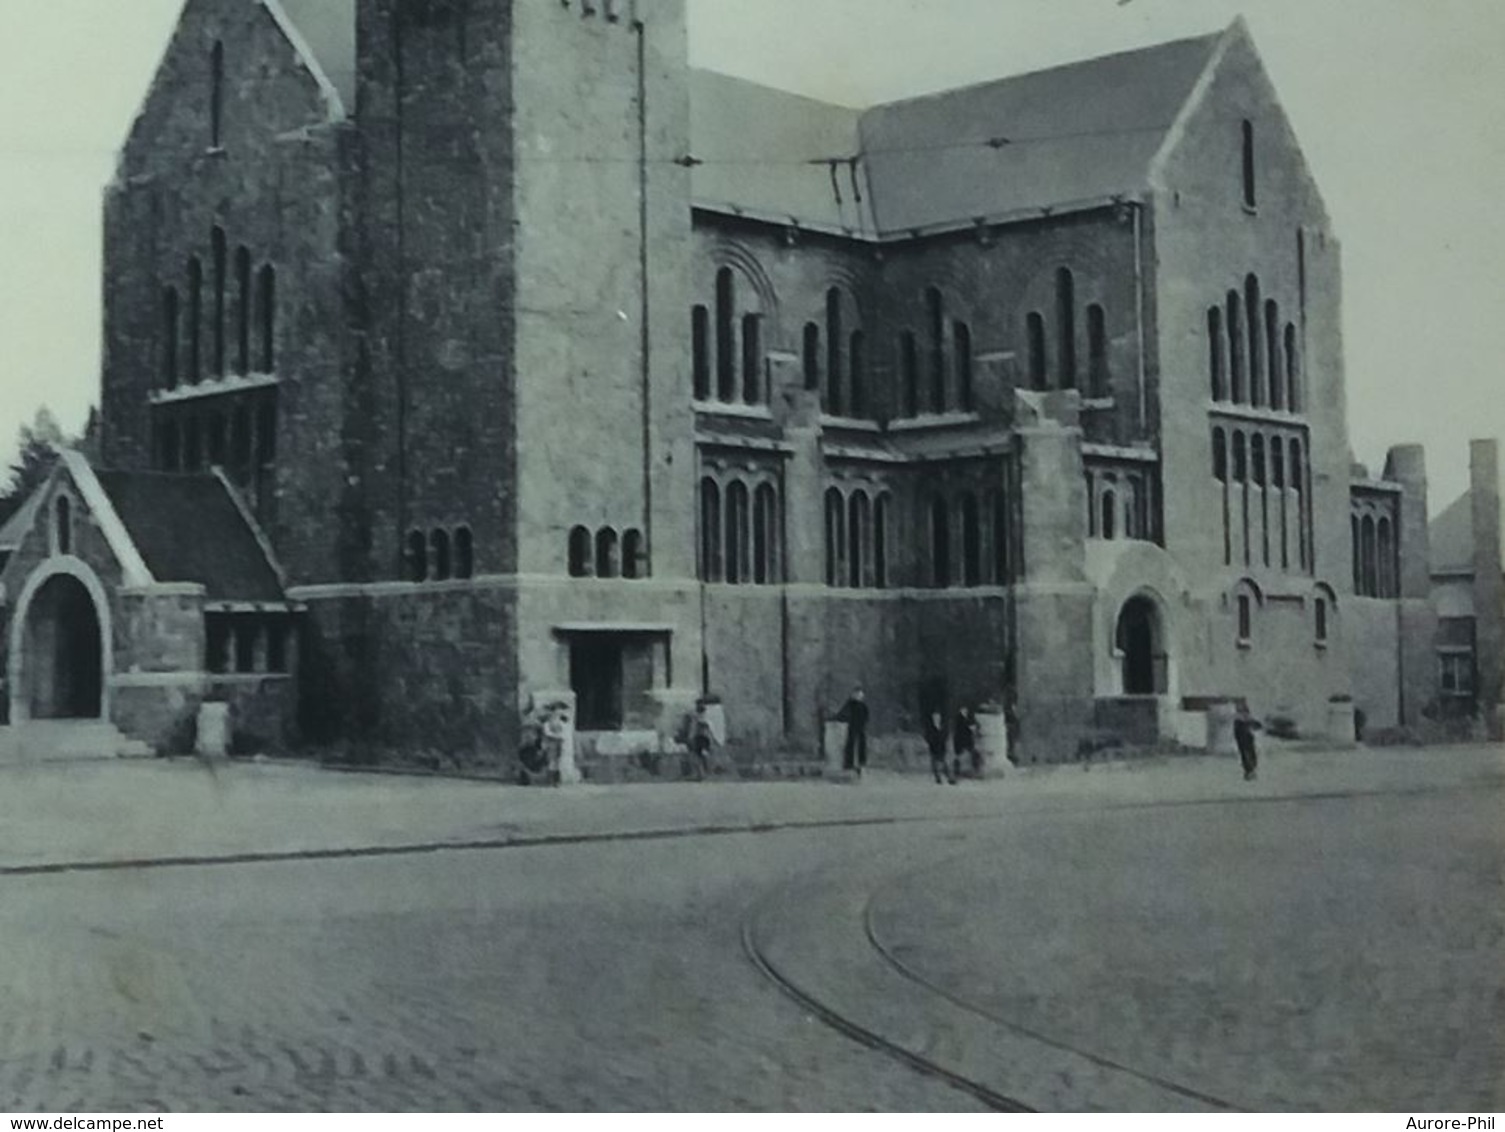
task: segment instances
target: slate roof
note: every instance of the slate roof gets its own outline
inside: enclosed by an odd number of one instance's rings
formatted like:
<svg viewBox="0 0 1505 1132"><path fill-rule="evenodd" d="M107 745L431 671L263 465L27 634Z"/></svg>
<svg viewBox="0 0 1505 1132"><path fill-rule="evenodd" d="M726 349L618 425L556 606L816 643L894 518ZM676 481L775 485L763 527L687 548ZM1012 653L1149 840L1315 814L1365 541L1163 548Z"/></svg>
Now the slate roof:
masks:
<svg viewBox="0 0 1505 1132"><path fill-rule="evenodd" d="M156 582L201 583L209 601L280 602L287 600L280 579L255 532L221 480L213 474L187 475L96 470L95 475Z"/></svg>

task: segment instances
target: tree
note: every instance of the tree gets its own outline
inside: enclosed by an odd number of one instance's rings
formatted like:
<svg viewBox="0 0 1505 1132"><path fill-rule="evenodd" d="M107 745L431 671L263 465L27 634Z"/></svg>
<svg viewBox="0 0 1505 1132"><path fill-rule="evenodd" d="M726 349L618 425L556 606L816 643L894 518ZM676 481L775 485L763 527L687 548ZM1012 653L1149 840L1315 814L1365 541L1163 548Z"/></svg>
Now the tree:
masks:
<svg viewBox="0 0 1505 1132"><path fill-rule="evenodd" d="M0 495L0 524L8 521L46 480L56 461L56 447L67 444L68 440L49 409L42 405L38 410L32 423L21 427L18 440L19 453L9 472L9 477Z"/></svg>

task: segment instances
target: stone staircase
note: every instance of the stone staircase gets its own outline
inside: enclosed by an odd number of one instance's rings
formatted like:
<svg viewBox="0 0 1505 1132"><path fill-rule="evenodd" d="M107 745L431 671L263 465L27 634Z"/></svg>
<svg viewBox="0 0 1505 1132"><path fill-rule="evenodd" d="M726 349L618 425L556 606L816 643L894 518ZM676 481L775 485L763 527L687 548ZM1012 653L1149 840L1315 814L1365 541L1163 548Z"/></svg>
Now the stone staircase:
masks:
<svg viewBox="0 0 1505 1132"><path fill-rule="evenodd" d="M112 723L96 720L45 720L0 727L0 765L29 765L48 762L114 758L148 758L155 754L147 744L126 737Z"/></svg>

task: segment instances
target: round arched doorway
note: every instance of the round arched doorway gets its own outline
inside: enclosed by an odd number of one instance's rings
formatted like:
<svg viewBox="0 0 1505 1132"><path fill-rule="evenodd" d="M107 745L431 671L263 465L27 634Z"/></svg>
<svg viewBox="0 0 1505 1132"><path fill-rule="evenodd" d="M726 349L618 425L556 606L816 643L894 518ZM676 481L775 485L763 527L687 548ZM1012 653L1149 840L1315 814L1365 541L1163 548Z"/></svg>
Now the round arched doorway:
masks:
<svg viewBox="0 0 1505 1132"><path fill-rule="evenodd" d="M25 640L22 661L23 696L31 719L96 719L102 717L104 653L99 612L87 587L72 574L56 574L46 580L33 595L25 614Z"/></svg>
<svg viewBox="0 0 1505 1132"><path fill-rule="evenodd" d="M1120 610L1115 637L1116 648L1121 656L1123 695L1165 695L1168 691L1168 658L1166 653L1163 621L1158 604L1148 596L1141 594L1129 599Z"/></svg>

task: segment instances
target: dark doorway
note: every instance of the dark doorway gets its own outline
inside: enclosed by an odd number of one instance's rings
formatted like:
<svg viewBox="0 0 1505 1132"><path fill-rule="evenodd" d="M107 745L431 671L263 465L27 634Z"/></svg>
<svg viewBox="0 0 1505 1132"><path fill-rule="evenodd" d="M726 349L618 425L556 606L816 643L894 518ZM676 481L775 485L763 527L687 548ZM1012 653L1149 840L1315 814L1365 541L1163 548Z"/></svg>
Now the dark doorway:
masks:
<svg viewBox="0 0 1505 1132"><path fill-rule="evenodd" d="M571 687L577 698L577 729L581 731L614 731L622 728L624 720L623 673L623 648L621 639L605 634L583 634L572 639L570 649Z"/></svg>
<svg viewBox="0 0 1505 1132"><path fill-rule="evenodd" d="M90 593L78 579L68 575L57 575L45 582L37 592L27 613L26 646L23 658L30 713L33 719L98 719L102 714L103 668L102 638L98 613Z"/></svg>
<svg viewBox="0 0 1505 1132"><path fill-rule="evenodd" d="M1123 690L1126 695L1162 695L1167 691L1166 658L1163 649L1159 609L1149 597L1139 596L1131 599L1124 605L1118 621L1116 643L1122 657Z"/></svg>

